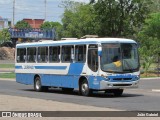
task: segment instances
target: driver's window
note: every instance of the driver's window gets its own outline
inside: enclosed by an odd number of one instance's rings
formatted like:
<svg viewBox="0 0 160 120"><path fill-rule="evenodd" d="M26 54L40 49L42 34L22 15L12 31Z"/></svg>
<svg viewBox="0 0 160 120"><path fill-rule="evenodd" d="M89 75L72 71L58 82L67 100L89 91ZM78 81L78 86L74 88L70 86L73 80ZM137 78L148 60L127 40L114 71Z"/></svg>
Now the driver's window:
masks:
<svg viewBox="0 0 160 120"><path fill-rule="evenodd" d="M98 70L98 46L96 45L89 45L88 50L88 65L91 70L95 72Z"/></svg>

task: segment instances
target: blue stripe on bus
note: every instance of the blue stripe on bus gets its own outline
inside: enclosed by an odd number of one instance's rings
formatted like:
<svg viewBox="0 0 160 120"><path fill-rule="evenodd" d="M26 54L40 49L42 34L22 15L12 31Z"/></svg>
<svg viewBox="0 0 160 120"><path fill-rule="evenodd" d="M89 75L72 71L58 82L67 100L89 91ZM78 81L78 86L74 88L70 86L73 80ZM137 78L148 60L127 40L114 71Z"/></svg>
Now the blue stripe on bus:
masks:
<svg viewBox="0 0 160 120"><path fill-rule="evenodd" d="M82 72L84 65L84 63L71 63L69 68L68 75L80 75Z"/></svg>
<svg viewBox="0 0 160 120"><path fill-rule="evenodd" d="M32 66L36 69L55 69L64 70L68 67L66 66ZM15 66L16 69L23 69L22 66ZM24 69L25 69L25 68L24 67Z"/></svg>
<svg viewBox="0 0 160 120"><path fill-rule="evenodd" d="M75 76L77 77L70 75L55 75L43 74L39 74L39 75L41 79L41 84L44 86L52 86L61 87L74 88L78 89L79 85L78 87L78 81L80 76ZM16 82L28 85L32 85L34 84L34 80L35 74L32 74L28 73L30 74L22 73L17 73L16 76Z"/></svg>
<svg viewBox="0 0 160 120"><path fill-rule="evenodd" d="M23 69L22 66L15 66L15 69Z"/></svg>
<svg viewBox="0 0 160 120"><path fill-rule="evenodd" d="M64 70L68 67L66 66L35 66L34 65L35 69L59 69Z"/></svg>

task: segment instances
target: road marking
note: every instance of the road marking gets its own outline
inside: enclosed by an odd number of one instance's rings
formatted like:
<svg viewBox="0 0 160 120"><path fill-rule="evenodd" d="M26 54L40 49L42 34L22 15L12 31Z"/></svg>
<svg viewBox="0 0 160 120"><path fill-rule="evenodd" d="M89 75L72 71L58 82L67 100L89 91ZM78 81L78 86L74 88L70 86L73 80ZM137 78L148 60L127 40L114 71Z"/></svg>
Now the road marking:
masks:
<svg viewBox="0 0 160 120"><path fill-rule="evenodd" d="M152 89L153 92L160 92L160 89Z"/></svg>

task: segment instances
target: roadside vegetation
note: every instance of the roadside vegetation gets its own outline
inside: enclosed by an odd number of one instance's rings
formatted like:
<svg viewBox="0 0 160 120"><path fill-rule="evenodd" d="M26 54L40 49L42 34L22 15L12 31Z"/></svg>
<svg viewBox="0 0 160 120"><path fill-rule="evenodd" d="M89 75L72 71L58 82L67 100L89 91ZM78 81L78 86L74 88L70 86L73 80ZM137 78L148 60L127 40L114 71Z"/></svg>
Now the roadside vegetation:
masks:
<svg viewBox="0 0 160 120"><path fill-rule="evenodd" d="M0 69L3 68L14 68L16 66L13 64L0 64Z"/></svg>
<svg viewBox="0 0 160 120"><path fill-rule="evenodd" d="M0 64L0 71L2 71L0 72L0 78L12 78L13 79L15 78L15 73L14 72L8 72L8 71L10 71L10 70L15 68L15 65L14 64ZM5 73L6 70L7 72ZM3 70L5 70L3 71ZM9 70L7 71L7 70ZM2 72L2 73L1 73ZM3 73L4 72L4 73Z"/></svg>
<svg viewBox="0 0 160 120"><path fill-rule="evenodd" d="M0 73L0 78L10 78L14 79L16 76L14 72L10 73Z"/></svg>

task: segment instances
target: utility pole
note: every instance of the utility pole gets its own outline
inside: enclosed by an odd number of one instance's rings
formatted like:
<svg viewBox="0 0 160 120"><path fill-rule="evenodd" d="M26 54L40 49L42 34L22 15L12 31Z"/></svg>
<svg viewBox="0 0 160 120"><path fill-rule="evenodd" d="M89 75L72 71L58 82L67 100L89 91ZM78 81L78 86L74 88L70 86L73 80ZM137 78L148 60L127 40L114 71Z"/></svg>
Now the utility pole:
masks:
<svg viewBox="0 0 160 120"><path fill-rule="evenodd" d="M15 0L13 0L13 10L12 23L12 27L14 27L15 14Z"/></svg>
<svg viewBox="0 0 160 120"><path fill-rule="evenodd" d="M47 0L43 1L45 2L45 22L46 20L46 8Z"/></svg>

